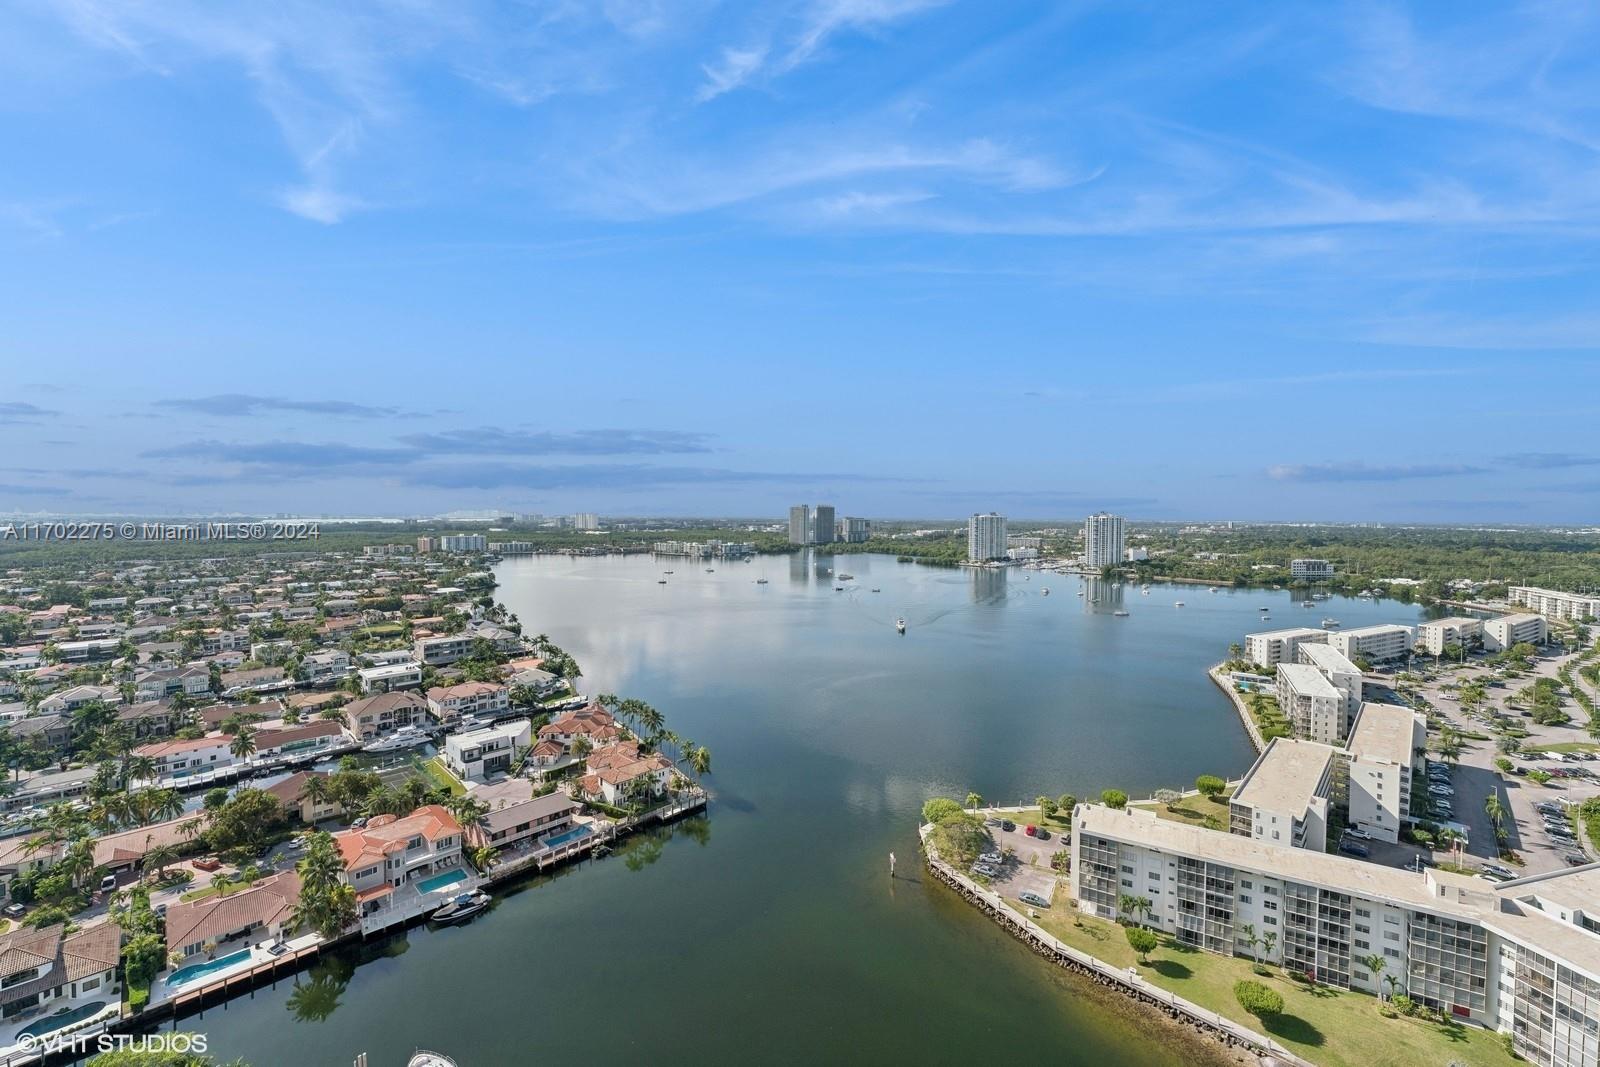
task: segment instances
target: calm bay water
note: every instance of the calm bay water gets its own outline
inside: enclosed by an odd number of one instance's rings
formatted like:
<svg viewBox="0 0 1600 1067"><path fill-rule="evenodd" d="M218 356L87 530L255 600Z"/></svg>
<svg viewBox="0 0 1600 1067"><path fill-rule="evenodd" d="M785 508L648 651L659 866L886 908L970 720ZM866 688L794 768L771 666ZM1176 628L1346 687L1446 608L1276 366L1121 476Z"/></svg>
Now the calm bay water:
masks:
<svg viewBox="0 0 1600 1067"><path fill-rule="evenodd" d="M499 566L499 597L524 623L572 652L586 671L584 690L640 697L662 709L671 728L712 748L711 815L633 842L618 855L505 891L492 913L461 929L416 930L364 950L331 956L297 978L179 1024L210 1033L212 1051L265 1065L347 1063L364 1050L372 1067L402 1064L417 1046L449 1053L463 1066L549 1062L620 1063L985 1062L1008 1052L1074 1065L1195 1063L1195 1049L1161 1048L1136 1016L1034 957L921 872L913 828L928 795L963 796L971 788L1000 803L1115 786L1137 796L1209 773L1238 775L1254 754L1229 704L1203 673L1271 607L1270 627L1314 624L1331 614L1348 626L1421 617L1411 605L1340 599L1300 608L1286 591L1216 591L1190 586L1126 587L1028 572L971 572L901 564L886 556L795 556L726 563L632 557L513 559ZM887 876L888 852L898 854L900 877ZM837 583L833 565L855 580Z"/></svg>

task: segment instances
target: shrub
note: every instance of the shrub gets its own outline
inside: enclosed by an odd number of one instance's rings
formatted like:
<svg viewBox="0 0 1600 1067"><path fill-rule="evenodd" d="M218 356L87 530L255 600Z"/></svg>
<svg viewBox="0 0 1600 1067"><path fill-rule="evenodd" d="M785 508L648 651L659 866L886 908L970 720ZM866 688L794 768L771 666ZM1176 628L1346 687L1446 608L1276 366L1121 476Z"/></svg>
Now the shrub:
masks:
<svg viewBox="0 0 1600 1067"><path fill-rule="evenodd" d="M1234 985L1234 993L1237 1001L1246 1012L1265 1022L1281 1014L1284 1006L1281 995L1259 982L1248 980L1241 980Z"/></svg>
<svg viewBox="0 0 1600 1067"><path fill-rule="evenodd" d="M1211 798L1217 797L1226 789L1226 783L1222 778L1212 775L1200 775L1195 781L1195 788L1202 794Z"/></svg>
<svg viewBox="0 0 1600 1067"><path fill-rule="evenodd" d="M988 837L981 819L975 815L958 809L935 824L931 837L938 852L948 862L961 867L971 866L988 842Z"/></svg>
<svg viewBox="0 0 1600 1067"><path fill-rule="evenodd" d="M1101 801L1105 806L1115 809L1122 809L1126 807L1128 800L1127 793L1117 789L1105 789L1101 795Z"/></svg>
<svg viewBox="0 0 1600 1067"><path fill-rule="evenodd" d="M1144 961L1148 953L1156 948L1159 943L1159 939L1155 933L1147 929L1135 926L1125 928L1125 936L1131 948L1138 953L1140 960Z"/></svg>
<svg viewBox="0 0 1600 1067"><path fill-rule="evenodd" d="M950 814L959 812L963 810L960 804L952 799L940 797L934 797L925 802L922 809L922 817L924 822L937 824Z"/></svg>

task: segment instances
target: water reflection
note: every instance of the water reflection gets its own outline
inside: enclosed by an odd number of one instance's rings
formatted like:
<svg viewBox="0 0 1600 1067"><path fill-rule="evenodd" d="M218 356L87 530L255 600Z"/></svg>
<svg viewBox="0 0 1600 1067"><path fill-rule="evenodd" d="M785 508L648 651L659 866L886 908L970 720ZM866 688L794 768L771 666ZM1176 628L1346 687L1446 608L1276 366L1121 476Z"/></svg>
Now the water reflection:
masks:
<svg viewBox="0 0 1600 1067"><path fill-rule="evenodd" d="M971 576L970 584L971 598L975 604L994 604L1004 600L1007 594L1007 578L1008 570L1004 568L972 568L969 572Z"/></svg>

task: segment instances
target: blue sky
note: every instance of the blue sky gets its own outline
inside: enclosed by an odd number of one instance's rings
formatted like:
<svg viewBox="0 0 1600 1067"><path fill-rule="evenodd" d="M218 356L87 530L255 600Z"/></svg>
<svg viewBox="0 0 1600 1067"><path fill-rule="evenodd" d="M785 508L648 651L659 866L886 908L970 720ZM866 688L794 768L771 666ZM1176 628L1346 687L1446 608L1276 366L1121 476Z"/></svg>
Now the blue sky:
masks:
<svg viewBox="0 0 1600 1067"><path fill-rule="evenodd" d="M879 0L306 4L23 2L0 16L0 509L15 512L320 512L406 514L481 507L622 514L778 514L789 502L825 499L852 515L937 516L994 508L1022 517L1071 517L1104 506L1138 517L1594 523L1600 517L1600 13L1593 5L1181 5Z"/></svg>

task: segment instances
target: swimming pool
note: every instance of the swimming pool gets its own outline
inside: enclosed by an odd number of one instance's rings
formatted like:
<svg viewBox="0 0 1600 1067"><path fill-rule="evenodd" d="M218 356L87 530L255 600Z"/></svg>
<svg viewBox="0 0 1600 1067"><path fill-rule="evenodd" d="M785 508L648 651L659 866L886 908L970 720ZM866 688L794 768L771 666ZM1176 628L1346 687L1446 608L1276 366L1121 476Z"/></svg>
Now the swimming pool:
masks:
<svg viewBox="0 0 1600 1067"><path fill-rule="evenodd" d="M466 881L468 876L464 870L457 869L442 875L438 875L422 880L417 883L418 890L423 893L432 893L447 890Z"/></svg>
<svg viewBox="0 0 1600 1067"><path fill-rule="evenodd" d="M558 848L589 835L593 832L588 825L581 825L546 839L544 843L545 848Z"/></svg>
<svg viewBox="0 0 1600 1067"><path fill-rule="evenodd" d="M17 1031L17 1038L42 1036L91 1017L108 1007L105 1001L95 1001L48 1017L35 1022Z"/></svg>
<svg viewBox="0 0 1600 1067"><path fill-rule="evenodd" d="M174 971L167 979L167 988L178 988L249 959L252 951L246 948L212 960L205 963L186 966Z"/></svg>

